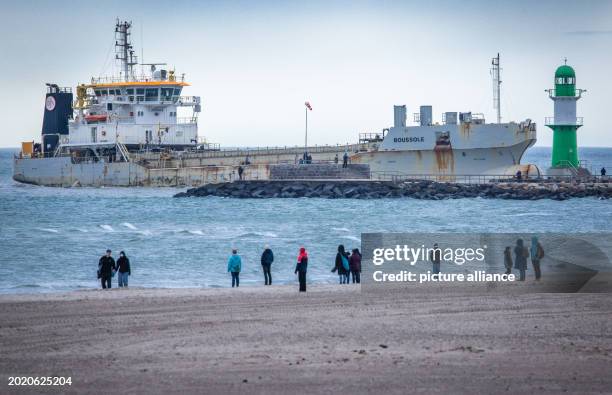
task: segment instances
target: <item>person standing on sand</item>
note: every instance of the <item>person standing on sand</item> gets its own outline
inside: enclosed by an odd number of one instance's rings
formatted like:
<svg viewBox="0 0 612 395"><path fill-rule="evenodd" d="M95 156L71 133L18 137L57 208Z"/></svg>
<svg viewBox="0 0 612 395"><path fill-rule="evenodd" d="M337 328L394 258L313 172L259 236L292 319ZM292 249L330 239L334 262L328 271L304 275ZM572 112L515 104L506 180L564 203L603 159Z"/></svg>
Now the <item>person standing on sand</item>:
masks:
<svg viewBox="0 0 612 395"><path fill-rule="evenodd" d="M274 260L274 256L272 251L268 245L266 245L262 254L261 259L261 263L264 275L265 281L265 285L272 285L271 269L271 265Z"/></svg>
<svg viewBox="0 0 612 395"><path fill-rule="evenodd" d="M362 257L361 254L357 248L352 250L349 264L350 270L352 277L352 283L360 284L361 262Z"/></svg>
<svg viewBox="0 0 612 395"><path fill-rule="evenodd" d="M541 271L540 262L544 255L544 250L537 237L533 236L531 241L531 245L530 254L531 260L534 270L536 280L539 281L541 277Z"/></svg>
<svg viewBox="0 0 612 395"><path fill-rule="evenodd" d="M108 248L105 255L100 258L98 268L98 277L101 281L102 289L110 289L112 285L111 282L112 277L116 268L115 260L111 255L112 251Z"/></svg>
<svg viewBox="0 0 612 395"><path fill-rule="evenodd" d="M511 274L512 266L513 266L512 255L511 247L507 246L504 251L504 265L506 269L505 275Z"/></svg>
<svg viewBox="0 0 612 395"><path fill-rule="evenodd" d="M337 272L339 277L339 284L348 284L349 282L350 267L349 258L348 254L345 252L345 248L343 245L339 245L337 254L335 260L335 265L331 272Z"/></svg>
<svg viewBox="0 0 612 395"><path fill-rule="evenodd" d="M121 289L121 287L128 287L128 278L131 274L130 262L126 255L124 251L121 251L118 259L116 263L118 275L118 285Z"/></svg>
<svg viewBox="0 0 612 395"><path fill-rule="evenodd" d="M239 274L241 270L241 258L238 254L236 249L232 249L232 254L228 260L227 271L231 273L232 281L232 287L239 287Z"/></svg>
<svg viewBox="0 0 612 395"><path fill-rule="evenodd" d="M429 259L432 263L432 273L438 275L436 274L440 274L441 255L441 251L439 248L437 243L436 242L433 246L433 251L432 249L429 253Z"/></svg>
<svg viewBox="0 0 612 395"><path fill-rule="evenodd" d="M527 257L529 256L529 252L525 246L524 248L524 243L522 239L518 239L516 242L516 245L514 249L515 257L515 262L514 267L519 270L520 274L519 281L525 281L525 275L527 268Z"/></svg>
<svg viewBox="0 0 612 395"><path fill-rule="evenodd" d="M301 247L297 258L297 262L295 270L295 274L298 274L299 286L299 292L306 292L306 277L308 261L308 256L306 251L304 247Z"/></svg>

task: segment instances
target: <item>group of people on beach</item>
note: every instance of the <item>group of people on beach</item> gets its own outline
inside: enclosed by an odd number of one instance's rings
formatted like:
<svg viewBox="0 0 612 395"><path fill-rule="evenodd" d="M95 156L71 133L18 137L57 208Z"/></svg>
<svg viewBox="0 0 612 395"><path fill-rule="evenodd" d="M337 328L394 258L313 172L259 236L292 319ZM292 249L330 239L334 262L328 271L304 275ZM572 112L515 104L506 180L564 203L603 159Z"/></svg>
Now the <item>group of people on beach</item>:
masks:
<svg viewBox="0 0 612 395"><path fill-rule="evenodd" d="M517 239L513 250L511 246L507 246L504 251L504 265L506 269L506 274L510 274L513 268L519 270L519 281L525 281L526 277L526 271L528 266L527 259L530 258L534 270L535 280L539 281L541 278L541 269L540 262L545 254L543 248L536 235L531 238L531 244L530 248L525 247L523 239ZM513 251L514 253L514 262L513 259Z"/></svg>
<svg viewBox="0 0 612 395"><path fill-rule="evenodd" d="M339 277L340 284L349 284L350 274L352 278L353 283L360 283L361 263L361 254L357 248L352 250L352 254L348 254L345 250L344 245L339 244L334 266L331 272L337 272ZM294 274L298 275L299 292L306 292L306 276L308 264L308 254L305 248L301 247L297 256ZM234 248L228 260L227 267L227 272L231 274L232 283L232 287L239 287L239 278L242 267L242 259L238 253L238 249ZM264 285L272 285L271 266L274 260L274 254L270 247L266 245L260 259L264 278Z"/></svg>
<svg viewBox="0 0 612 395"><path fill-rule="evenodd" d="M539 281L541 278L541 269L540 262L545 255L544 250L537 236L533 236L531 240L531 244L530 248L526 247L523 239L517 239L514 249L510 246L506 246L504 252L504 266L506 270L505 275L511 274L513 268L519 271L519 281L525 281L528 264L526 259L530 258L534 270L535 280ZM440 274L441 270L441 259L440 254L434 254L432 250L429 255L429 260L432 265L432 274ZM439 248L437 242L433 247L434 251Z"/></svg>
<svg viewBox="0 0 612 395"><path fill-rule="evenodd" d="M337 272L340 284L349 284L352 276L352 283L360 283L361 263L362 256L358 248L354 248L350 254L345 251L344 245L339 245L338 248L335 260L335 264L331 272Z"/></svg>
<svg viewBox="0 0 612 395"><path fill-rule="evenodd" d="M511 274L513 268L519 271L519 281L526 281L527 261L529 257L533 267L536 281L541 279L541 269L540 262L544 256L544 249L536 236L532 236L530 248L526 247L523 239L517 239L515 247L507 246L504 251L504 265L506 269L506 274ZM128 279L131 274L130 261L122 250L116 263L112 256L112 252L109 248L99 261L97 275L100 280L103 289L110 289L112 285L112 279L117 274L119 288L128 287ZM352 249L351 253L346 251L345 246L341 244L337 249L334 265L330 271L338 274L339 284L345 284L361 282L362 255L358 248ZM294 274L298 275L299 291L306 292L306 276L308 265L308 254L305 248L301 247L298 252ZM242 260L237 248L233 248L227 263L227 272L231 274L231 281L232 287L239 287L240 279L240 273L242 269ZM264 285L268 286L272 284L271 266L274 261L274 254L269 245L265 245L260 260L264 277ZM432 273L438 275L441 271L441 260L439 254L430 254L429 259L432 264ZM434 249L438 249L438 244L434 244Z"/></svg>
<svg viewBox="0 0 612 395"><path fill-rule="evenodd" d="M112 256L112 251L107 248L106 254L101 257L98 264L97 276L101 283L103 289L112 288L112 279L116 274L118 278L118 286L121 288L128 286L128 278L131 274L130 262L124 251L120 252L119 257L116 262Z"/></svg>

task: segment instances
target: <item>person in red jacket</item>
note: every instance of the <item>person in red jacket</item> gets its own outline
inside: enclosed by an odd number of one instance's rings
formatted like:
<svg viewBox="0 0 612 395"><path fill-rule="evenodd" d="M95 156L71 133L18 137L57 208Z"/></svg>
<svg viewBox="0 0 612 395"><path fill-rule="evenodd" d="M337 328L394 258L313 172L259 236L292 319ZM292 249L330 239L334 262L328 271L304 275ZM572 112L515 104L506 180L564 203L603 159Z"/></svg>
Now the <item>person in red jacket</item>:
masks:
<svg viewBox="0 0 612 395"><path fill-rule="evenodd" d="M297 262L295 270L295 273L298 274L299 286L299 292L306 292L306 277L308 261L308 255L304 247L301 247L297 258Z"/></svg>

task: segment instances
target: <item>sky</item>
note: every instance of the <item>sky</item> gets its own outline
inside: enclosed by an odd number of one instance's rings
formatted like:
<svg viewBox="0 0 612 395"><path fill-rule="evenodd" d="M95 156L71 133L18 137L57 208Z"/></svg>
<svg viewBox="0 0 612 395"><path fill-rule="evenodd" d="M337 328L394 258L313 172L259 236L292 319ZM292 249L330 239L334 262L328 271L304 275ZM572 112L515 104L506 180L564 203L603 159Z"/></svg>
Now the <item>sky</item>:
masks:
<svg viewBox="0 0 612 395"><path fill-rule="evenodd" d="M3 2L0 18L0 106L4 126L0 132L0 147L17 147L21 142L40 138L46 82L73 87L96 76L111 75L116 68L113 58L115 18L133 21L133 44L146 63L166 62L191 83L182 93L202 97L203 107L199 119L199 135L223 146L279 146L304 144L304 101L310 101L314 110L309 113L309 143L322 145L356 142L359 132L377 132L393 124L393 105L407 104L409 114L417 112L420 105L432 105L436 122L444 111L470 111L484 114L488 121L495 122L490 71L491 58L500 52L502 67L502 121L520 121L530 118L538 124L538 146L551 146L553 133L543 125L545 117L553 116L553 104L544 90L553 87L554 71L564 60L576 70L578 87L588 91L578 103L578 115L584 117L584 125L579 132L579 146L612 146L607 93L612 92L612 1L469 1L184 1L54 1Z"/></svg>

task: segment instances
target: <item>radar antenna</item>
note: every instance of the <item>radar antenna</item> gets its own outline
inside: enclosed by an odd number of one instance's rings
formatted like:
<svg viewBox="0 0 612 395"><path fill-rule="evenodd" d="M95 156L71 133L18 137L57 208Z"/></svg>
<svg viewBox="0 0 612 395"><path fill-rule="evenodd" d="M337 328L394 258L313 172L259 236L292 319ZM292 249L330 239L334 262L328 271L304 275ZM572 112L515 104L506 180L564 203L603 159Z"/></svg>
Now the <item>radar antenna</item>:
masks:
<svg viewBox="0 0 612 395"><path fill-rule="evenodd" d="M492 58L491 67L491 71L490 69L493 85L493 106L497 113L497 124L501 123L501 101L500 97L502 80L501 82L500 67L500 57L499 52L496 57Z"/></svg>

